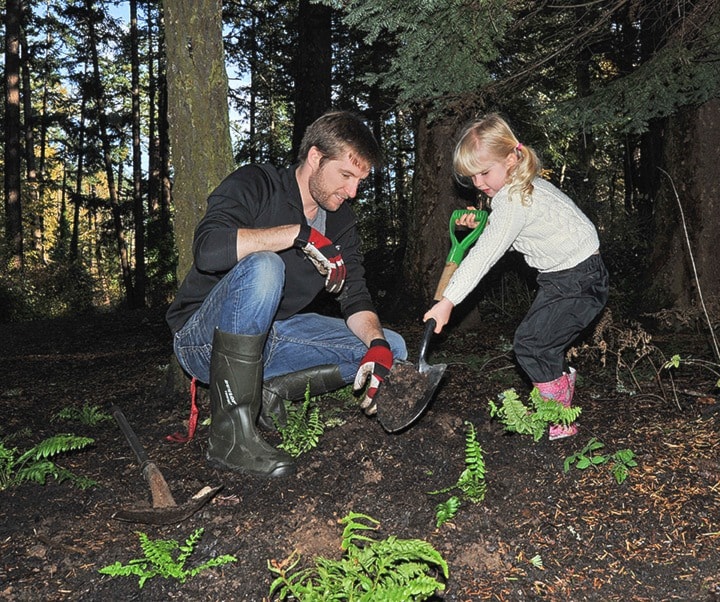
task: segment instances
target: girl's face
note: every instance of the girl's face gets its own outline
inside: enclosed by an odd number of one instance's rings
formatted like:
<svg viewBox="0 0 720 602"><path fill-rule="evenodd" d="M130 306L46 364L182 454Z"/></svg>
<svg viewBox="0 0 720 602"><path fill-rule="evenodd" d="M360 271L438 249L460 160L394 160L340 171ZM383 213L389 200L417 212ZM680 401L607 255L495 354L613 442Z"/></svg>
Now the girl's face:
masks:
<svg viewBox="0 0 720 602"><path fill-rule="evenodd" d="M517 163L518 159L514 152L509 154L503 159L499 159L495 156L490 155L484 151L479 151L477 159L478 173L472 174L472 182L475 187L491 198L508 182L509 175Z"/></svg>

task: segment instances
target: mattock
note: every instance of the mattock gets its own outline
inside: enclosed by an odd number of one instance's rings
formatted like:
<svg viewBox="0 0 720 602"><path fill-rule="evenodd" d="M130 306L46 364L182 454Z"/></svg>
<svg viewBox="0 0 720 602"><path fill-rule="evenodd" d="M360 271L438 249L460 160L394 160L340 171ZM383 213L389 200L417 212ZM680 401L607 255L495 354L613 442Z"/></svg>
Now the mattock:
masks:
<svg viewBox="0 0 720 602"><path fill-rule="evenodd" d="M113 404L111 411L137 458L143 475L150 488L152 499L152 508L140 507L125 508L114 513L112 518L122 521L162 525L180 522L190 517L211 499L222 487L204 487L184 504L178 505L175 501L169 487L157 465L151 461L120 408Z"/></svg>

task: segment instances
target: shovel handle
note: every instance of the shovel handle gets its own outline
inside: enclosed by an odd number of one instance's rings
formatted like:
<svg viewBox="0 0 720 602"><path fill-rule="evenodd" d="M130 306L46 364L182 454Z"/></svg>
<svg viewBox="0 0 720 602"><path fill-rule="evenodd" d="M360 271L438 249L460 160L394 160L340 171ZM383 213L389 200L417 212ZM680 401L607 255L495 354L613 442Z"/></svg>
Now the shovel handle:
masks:
<svg viewBox="0 0 720 602"><path fill-rule="evenodd" d="M439 301L442 299L444 291L452 276L458 267L458 263L446 263L446 264L442 273L434 296L434 300Z"/></svg>

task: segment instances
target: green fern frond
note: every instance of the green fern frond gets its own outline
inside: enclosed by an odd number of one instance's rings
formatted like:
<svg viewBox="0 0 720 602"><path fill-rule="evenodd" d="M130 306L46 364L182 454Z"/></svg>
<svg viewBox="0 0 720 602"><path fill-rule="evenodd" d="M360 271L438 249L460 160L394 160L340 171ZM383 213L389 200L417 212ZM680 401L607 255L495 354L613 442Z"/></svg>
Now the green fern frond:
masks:
<svg viewBox="0 0 720 602"><path fill-rule="evenodd" d="M464 421L467 428L465 448L465 468L461 473L456 483L451 487L431 492L430 494L446 493L453 490L459 490L462 496L453 496L443 504L436 505L436 524L438 528L455 516L460 505L460 498L476 503L483 501L486 493L485 468L482 448L477 440L477 432L472 422Z"/></svg>
<svg viewBox="0 0 720 602"><path fill-rule="evenodd" d="M456 516L461 504L461 502L458 496L452 496L444 502L439 503L436 507L436 527L439 528L444 524Z"/></svg>
<svg viewBox="0 0 720 602"><path fill-rule="evenodd" d="M59 434L42 441L21 455L17 462L19 464L29 460L39 460L55 456L61 453L78 450L94 443L93 439L86 437L80 437L69 434Z"/></svg>
<svg viewBox="0 0 720 602"><path fill-rule="evenodd" d="M112 576L139 576L139 588L143 587L147 580L156 576L167 578L173 578L183 583L190 577L194 576L208 568L219 566L237 560L234 556L224 555L211 559L190 570L185 569L185 564L202 536L204 529L198 527L187 539L183 545L179 545L176 540L151 540L144 532L136 532L139 538L144 557L132 560L126 565L116 562L99 570L100 573ZM174 551L179 551L177 558L173 558Z"/></svg>
<svg viewBox="0 0 720 602"><path fill-rule="evenodd" d="M282 564L268 562L268 569L277 576L270 586L270 596L276 595L278 600L294 599L309 602L332 600L374 602L378 600L404 602L411 600L421 601L433 596L436 591L445 589L445 585L427 573L430 569L439 570L447 580L449 573L447 564L440 554L427 542L420 540L401 540L394 536L378 541L358 533L378 528L379 522L369 516L352 512L340 521L345 524L341 545L347 554L340 560L316 558L314 568L293 572L299 561L299 555L295 552Z"/></svg>
<svg viewBox="0 0 720 602"><path fill-rule="evenodd" d="M308 383L303 404L293 404L288 402L286 406L287 414L287 422L285 426L276 425L283 441L278 447L292 456L296 457L313 449L318 445L320 437L324 434L325 425L321 417L320 409L310 396L310 388Z"/></svg>
<svg viewBox="0 0 720 602"><path fill-rule="evenodd" d="M52 420L64 420L77 421L89 426L94 426L102 422L112 420L111 416L105 412L97 405L91 406L86 404L80 409L73 407L63 408L52 417Z"/></svg>
<svg viewBox="0 0 720 602"><path fill-rule="evenodd" d="M576 406L568 408L553 400L545 400L536 387L530 392L531 409L522 402L514 389L508 389L500 395L501 405L497 406L491 399L488 403L491 417L498 418L506 430L520 434L531 435L535 441L540 440L546 432L549 425L554 424L561 424L568 425L575 421L581 413L581 408Z"/></svg>
<svg viewBox="0 0 720 602"><path fill-rule="evenodd" d="M348 515L339 521L341 524L345 524L342 535L341 545L341 549L348 550L354 546L353 541L375 541L371 538L358 534L358 531L365 531L369 530L376 531L379 527L379 521L367 515L353 512L351 511ZM361 520L370 523L370 525L361 522Z"/></svg>
<svg viewBox="0 0 720 602"><path fill-rule="evenodd" d="M19 485L25 482L33 482L44 485L48 477L53 477L59 482L69 480L83 488L96 485L94 481L78 477L47 459L58 454L81 449L93 443L94 439L66 434L48 438L16 457L17 449L9 449L0 442L0 490Z"/></svg>

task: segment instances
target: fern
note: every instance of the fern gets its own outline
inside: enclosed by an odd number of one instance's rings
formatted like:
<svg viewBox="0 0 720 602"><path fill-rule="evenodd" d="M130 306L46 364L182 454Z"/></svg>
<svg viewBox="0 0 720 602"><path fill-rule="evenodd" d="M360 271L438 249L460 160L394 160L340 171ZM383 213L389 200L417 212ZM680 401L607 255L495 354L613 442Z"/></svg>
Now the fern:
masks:
<svg viewBox="0 0 720 602"><path fill-rule="evenodd" d="M297 457L309 451L317 446L320 438L324 433L325 427L321 418L320 409L310 397L310 386L308 382L304 400L302 404L287 403L287 421L286 426L280 426L276 421L276 425L283 441L278 447L284 450L293 457Z"/></svg>
<svg viewBox="0 0 720 602"><path fill-rule="evenodd" d="M438 528L456 515L463 500L468 500L474 503L478 503L484 500L486 492L485 469L482 449L477 440L477 433L473 424L465 420L467 428L465 450L465 468L459 477L455 485L439 490L430 492L431 495L449 492L458 489L462 495L449 498L446 502L436 505L436 524Z"/></svg>
<svg viewBox="0 0 720 602"><path fill-rule="evenodd" d="M7 448L0 440L0 491L27 482L33 482L44 485L49 477L54 477L59 483L67 479L83 489L96 485L95 481L75 475L71 472L58 466L48 459L60 454L82 449L93 443L93 439L85 437L79 437L69 434L64 434L51 437L42 441L20 455L16 457L18 450L14 448Z"/></svg>
<svg viewBox="0 0 720 602"><path fill-rule="evenodd" d="M195 549L205 529L197 528L187 539L182 546L175 540L151 540L144 532L137 532L140 542L144 557L132 560L128 564L124 565L117 561L113 564L98 570L99 573L114 576L139 576L138 587L142 589L147 580L157 576L176 579L182 583L206 569L238 561L233 555L224 555L213 558L191 569L186 569L185 564ZM173 553L179 551L177 558L173 558Z"/></svg>
<svg viewBox="0 0 720 602"><path fill-rule="evenodd" d="M426 600L446 587L431 574L439 570L446 580L449 576L447 563L429 543L421 540L404 540L391 536L379 542L364 532L378 530L378 521L366 515L352 512L339 521L345 524L342 537L342 548L345 552L345 557L338 561L324 558L316 558L314 567L294 571L300 561L300 557L295 551L282 563L268 561L268 568L276 577L270 588L270 596L277 595L279 600L295 599L305 601L344 600L371 602L379 600L401 602Z"/></svg>
<svg viewBox="0 0 720 602"><path fill-rule="evenodd" d="M101 422L108 421L112 419L110 415L102 411L99 406L91 406L86 404L80 409L72 407L64 408L58 412L53 416L53 420L64 420L77 421L89 426L95 426Z"/></svg>
<svg viewBox="0 0 720 602"><path fill-rule="evenodd" d="M444 502L440 502L436 507L436 527L441 527L442 525L456 516L461 504L461 501L458 496L452 496Z"/></svg>
<svg viewBox="0 0 720 602"><path fill-rule="evenodd" d="M535 441L539 441L547 431L547 427L552 424L559 424L568 425L575 421L581 413L581 408L576 406L568 408L554 400L547 400L542 397L539 391L535 386L530 394L532 409L527 407L521 400L514 389L509 389L503 392L500 397L502 403L498 407L491 399L488 403L491 418L498 418L508 431L520 434L532 435Z"/></svg>

